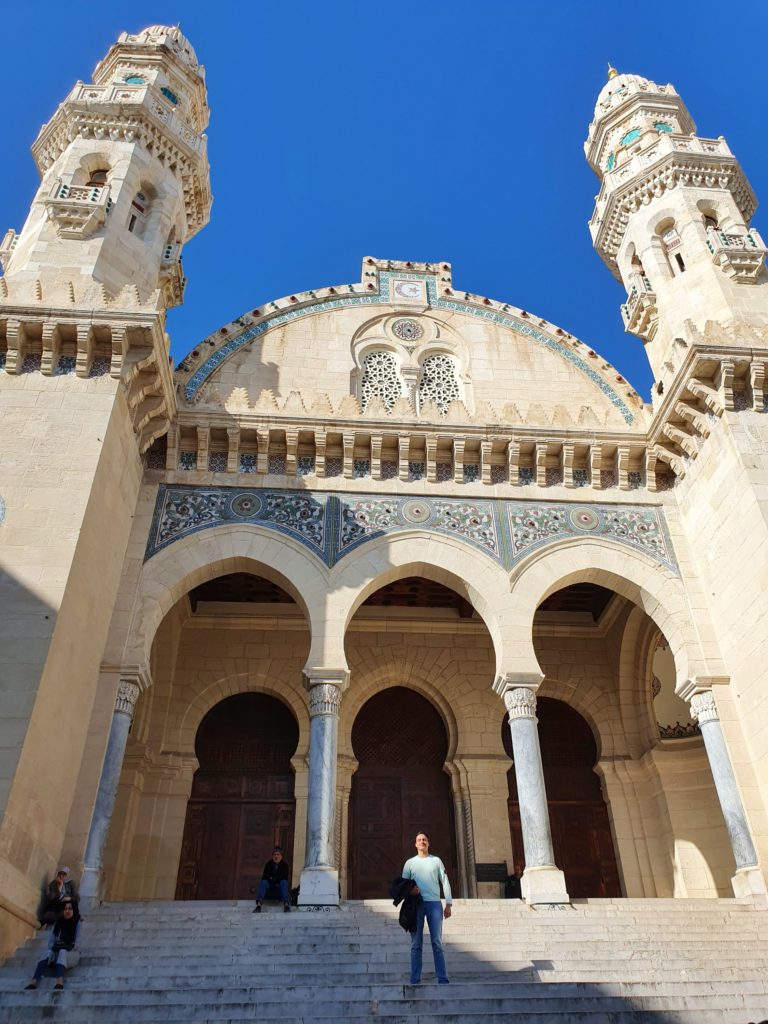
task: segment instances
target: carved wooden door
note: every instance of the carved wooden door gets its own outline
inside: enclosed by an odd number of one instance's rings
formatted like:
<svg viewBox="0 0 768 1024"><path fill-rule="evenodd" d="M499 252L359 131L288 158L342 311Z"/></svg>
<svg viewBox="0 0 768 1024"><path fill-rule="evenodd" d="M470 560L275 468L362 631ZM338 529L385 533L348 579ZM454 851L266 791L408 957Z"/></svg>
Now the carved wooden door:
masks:
<svg viewBox="0 0 768 1024"><path fill-rule="evenodd" d="M185 824L176 895L177 899L254 899L262 871L276 844L282 846L289 864L292 856L295 807L290 759L298 739L298 730L290 712L276 699L259 694L242 694L218 704L201 723L195 747L201 764L195 776Z"/></svg>
<svg viewBox="0 0 768 1024"><path fill-rule="evenodd" d="M442 720L434 707L416 692L401 687L385 690L371 698L360 711L353 727L352 742L359 766L352 781L349 834L349 896L354 899L385 898L392 879L400 875L404 861L415 853L414 841L417 831L424 830L430 835L430 850L442 859L454 889L458 890L453 805L449 778L442 768L447 751L447 738Z"/></svg>
<svg viewBox="0 0 768 1024"><path fill-rule="evenodd" d="M594 738L586 721L564 702L540 697L537 702L537 717L555 861L564 873L569 895L576 898L595 897L618 897L622 894L607 808L602 797L599 780L593 769L597 754ZM508 773L509 798L508 810L515 866L517 871L525 865L515 772L513 767ZM511 757L511 743L507 720L503 725L505 747Z"/></svg>

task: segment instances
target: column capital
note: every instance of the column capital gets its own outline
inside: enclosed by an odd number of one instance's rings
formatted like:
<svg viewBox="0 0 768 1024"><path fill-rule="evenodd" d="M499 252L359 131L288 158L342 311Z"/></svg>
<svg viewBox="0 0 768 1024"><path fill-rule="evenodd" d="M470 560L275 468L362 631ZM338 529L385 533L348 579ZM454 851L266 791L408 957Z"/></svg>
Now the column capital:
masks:
<svg viewBox="0 0 768 1024"><path fill-rule="evenodd" d="M325 682L319 682L311 687L309 693L309 710L310 718L323 715L338 716L341 700L342 690L337 684Z"/></svg>
<svg viewBox="0 0 768 1024"><path fill-rule="evenodd" d="M510 722L517 719L536 719L536 694L534 689L523 687L506 690L503 697L509 716Z"/></svg>
<svg viewBox="0 0 768 1024"><path fill-rule="evenodd" d="M136 703L141 692L139 685L131 679L127 678L121 678L118 684L118 688L115 703L115 713L122 713L132 717L134 712Z"/></svg>
<svg viewBox="0 0 768 1024"><path fill-rule="evenodd" d="M539 670L532 672L516 672L500 673L496 678L493 684L493 691L504 700L506 692L522 688L530 690L535 694L543 680L544 676Z"/></svg>
<svg viewBox="0 0 768 1024"><path fill-rule="evenodd" d="M690 700L690 705L692 716L697 719L700 726L709 722L719 721L719 717L715 701L713 690L706 690L694 693Z"/></svg>

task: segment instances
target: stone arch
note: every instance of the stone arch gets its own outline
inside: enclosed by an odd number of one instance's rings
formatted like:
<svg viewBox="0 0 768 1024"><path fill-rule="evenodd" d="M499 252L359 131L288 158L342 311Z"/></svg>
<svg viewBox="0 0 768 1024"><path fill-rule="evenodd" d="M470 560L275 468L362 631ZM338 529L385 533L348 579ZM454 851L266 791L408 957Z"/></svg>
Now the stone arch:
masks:
<svg viewBox="0 0 768 1024"><path fill-rule="evenodd" d="M255 679L253 672L223 678L210 683L202 689L190 700L174 730L165 737L167 745L185 756L194 757L194 744L198 729L206 714L223 700L241 693L263 693L278 699L291 711L298 725L299 739L294 758L307 756L309 745L309 723L307 702L301 687L301 680L287 680L275 675L271 667L268 673L265 668Z"/></svg>
<svg viewBox="0 0 768 1024"><path fill-rule="evenodd" d="M322 641L326 634L325 620L329 612L327 571L309 551L293 539L258 527L227 524L196 533L180 540L157 553L143 565L136 589L128 634L124 663L148 664L153 640L160 623L177 601L192 588L219 575L241 571L256 573L285 589L297 602L308 623L318 664L332 664L336 667L344 667L343 643L337 652L327 652Z"/></svg>
<svg viewBox="0 0 768 1024"><path fill-rule="evenodd" d="M351 737L353 725L358 714L367 701L376 693L395 687L405 687L413 690L430 701L439 714L445 727L448 740L448 748L446 756L446 764L452 761L456 752L459 737L457 720L450 704L435 683L434 678L430 679L418 666L403 664L403 671L394 675L390 664L380 665L374 672L364 673L362 685L356 685L344 695L344 713L340 722L339 737L339 751L348 756L353 756Z"/></svg>
<svg viewBox="0 0 768 1024"><path fill-rule="evenodd" d="M612 755L616 749L616 737L621 731L622 727L618 704L606 699L605 691L594 685L587 688L548 675L537 695L558 700L572 708L587 722L594 735L597 749L597 760Z"/></svg>
<svg viewBox="0 0 768 1024"><path fill-rule="evenodd" d="M510 639L505 630L505 623L512 623L511 599L507 573L488 557L479 557L477 549L466 543L426 532L415 530L369 542L353 559L344 559L332 572L327 623L335 628L336 635L329 645L332 649L343 648L344 636L353 615L368 596L389 583L408 576L420 576L440 583L466 597L484 621L493 642L498 667L506 663Z"/></svg>
<svg viewBox="0 0 768 1024"><path fill-rule="evenodd" d="M699 634L699 626L691 609L688 595L680 577L647 556L603 539L567 539L533 554L517 567L512 576L512 613L516 624L527 623L527 636L523 644L522 635L516 651L519 657L505 666L512 676L522 671L541 678L542 674L533 647L531 629L534 614L540 603L553 592L576 582L593 582L613 590L640 607L665 635L675 658L678 691L692 676L712 674ZM696 615L702 617L705 613L698 607Z"/></svg>

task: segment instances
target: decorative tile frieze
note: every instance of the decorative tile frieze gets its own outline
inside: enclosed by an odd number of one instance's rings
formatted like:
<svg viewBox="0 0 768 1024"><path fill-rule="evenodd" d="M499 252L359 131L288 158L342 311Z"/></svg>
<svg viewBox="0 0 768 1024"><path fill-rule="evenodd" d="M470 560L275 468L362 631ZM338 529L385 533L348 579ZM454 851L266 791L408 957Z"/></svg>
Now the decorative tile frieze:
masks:
<svg viewBox="0 0 768 1024"><path fill-rule="evenodd" d="M451 537L479 551L509 570L534 550L563 539L596 537L639 551L677 573L678 568L661 507L501 500L466 501L459 498L391 497L284 490L163 486L159 488L151 531L145 555L146 559L183 537L223 524L252 525L276 531L298 540L329 567L357 548L375 539L414 530Z"/></svg>

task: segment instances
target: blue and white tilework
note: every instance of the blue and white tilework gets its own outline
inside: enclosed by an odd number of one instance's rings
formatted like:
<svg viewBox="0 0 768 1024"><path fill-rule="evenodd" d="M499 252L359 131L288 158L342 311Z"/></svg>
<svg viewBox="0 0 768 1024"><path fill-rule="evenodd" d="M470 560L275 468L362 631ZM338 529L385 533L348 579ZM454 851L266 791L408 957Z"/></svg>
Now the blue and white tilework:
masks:
<svg viewBox="0 0 768 1024"><path fill-rule="evenodd" d="M231 338L207 358L185 384L185 396L190 402L217 368L235 352L271 329L301 317L344 307L390 304L390 280L394 277L398 279L413 279L426 282L428 305L433 308L462 313L498 324L527 337L553 351L572 364L598 387L618 410L628 425L633 423L634 415L625 402L612 386L577 353L563 343L532 326L492 308L480 308L457 299L448 300L439 296L435 276L427 274L391 272L379 272L379 292L371 294L352 294L332 299L324 299L297 309L285 310L266 320L248 327L241 333Z"/></svg>
<svg viewBox="0 0 768 1024"><path fill-rule="evenodd" d="M475 501L452 498L366 495L249 488L220 488L163 486L159 490L145 560L178 540L202 530L224 524L254 525L291 536L312 551L325 565L332 566L355 549L375 539L415 529L455 538L485 555L509 570L529 553L548 544L568 538L598 537L646 554L675 573L679 571L661 508L655 506L485 500Z"/></svg>

